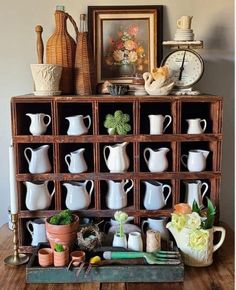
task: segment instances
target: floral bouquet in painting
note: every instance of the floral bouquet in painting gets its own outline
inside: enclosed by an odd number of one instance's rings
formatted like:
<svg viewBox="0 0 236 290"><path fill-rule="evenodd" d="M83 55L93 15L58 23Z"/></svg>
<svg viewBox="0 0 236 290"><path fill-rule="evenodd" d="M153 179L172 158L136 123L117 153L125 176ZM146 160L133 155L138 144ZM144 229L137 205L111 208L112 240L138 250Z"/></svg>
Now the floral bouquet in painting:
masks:
<svg viewBox="0 0 236 290"><path fill-rule="evenodd" d="M201 266L209 266L213 261L212 256L213 252L217 250L222 244L224 240L225 236L225 230L221 227L214 227L214 219L216 211L210 199L207 199L207 209L200 210L196 202L194 200L192 208L187 204L185 203L176 204L174 207L175 211L171 215L171 221L166 226L170 231L174 237L179 248L182 254L183 260L186 265L202 267ZM213 245L213 233L217 231L222 232L220 241L215 245Z"/></svg>
<svg viewBox="0 0 236 290"><path fill-rule="evenodd" d="M121 26L119 32L118 30L115 36L110 36L109 43L106 53L105 57L105 61L108 66L118 66L120 67L125 66L127 71L128 66L133 69L133 74L137 72L143 72L145 63L147 65L147 60L145 52L145 48L142 40L138 40L139 26L135 24L132 24L127 27ZM131 73L131 71L128 72Z"/></svg>

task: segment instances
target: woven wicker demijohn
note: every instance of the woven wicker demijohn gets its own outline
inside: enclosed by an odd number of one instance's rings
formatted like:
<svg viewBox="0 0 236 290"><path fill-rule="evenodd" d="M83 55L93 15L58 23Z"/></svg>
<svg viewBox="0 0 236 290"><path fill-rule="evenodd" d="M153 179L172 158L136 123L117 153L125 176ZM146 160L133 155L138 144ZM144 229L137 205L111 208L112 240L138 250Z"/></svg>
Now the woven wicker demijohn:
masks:
<svg viewBox="0 0 236 290"><path fill-rule="evenodd" d="M57 6L55 13L55 22L56 26L55 31L52 36L48 39L46 49L46 62L52 64L57 64L62 65L63 69L62 70L62 74L60 84L60 89L62 92L62 94L74 94L74 65L75 57L76 43L74 39L70 36L67 30L66 23L68 18L74 27L77 38L78 30L77 26L73 18L69 14L64 12L64 6Z"/></svg>
<svg viewBox="0 0 236 290"><path fill-rule="evenodd" d="M90 95L95 93L96 89L95 77L95 73L93 55L90 43L88 37L88 32L86 32L85 23L86 15L81 13L80 18L80 30L78 34L77 41L76 51L75 64L75 86L76 94L83 95Z"/></svg>

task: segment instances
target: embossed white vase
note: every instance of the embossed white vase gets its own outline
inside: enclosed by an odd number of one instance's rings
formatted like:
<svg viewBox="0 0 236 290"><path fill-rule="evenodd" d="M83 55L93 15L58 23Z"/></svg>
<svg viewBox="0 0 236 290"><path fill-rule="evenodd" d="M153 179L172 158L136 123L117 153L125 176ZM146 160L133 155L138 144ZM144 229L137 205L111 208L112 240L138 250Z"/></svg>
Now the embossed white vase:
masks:
<svg viewBox="0 0 236 290"><path fill-rule="evenodd" d="M41 96L56 95L60 95L61 91L59 91L59 84L61 76L62 70L62 66L58 65L50 64L31 64L31 70L35 85L35 88L34 95Z"/></svg>

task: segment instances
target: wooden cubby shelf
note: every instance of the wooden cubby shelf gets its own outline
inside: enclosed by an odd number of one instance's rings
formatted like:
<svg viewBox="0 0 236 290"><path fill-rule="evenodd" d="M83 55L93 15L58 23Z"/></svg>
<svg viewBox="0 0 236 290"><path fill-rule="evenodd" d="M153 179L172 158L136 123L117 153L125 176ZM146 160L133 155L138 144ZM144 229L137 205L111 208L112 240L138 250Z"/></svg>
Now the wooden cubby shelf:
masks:
<svg viewBox="0 0 236 290"><path fill-rule="evenodd" d="M218 96L205 95L193 96L123 96L117 97L105 95L83 96L69 96L37 97L33 95L12 97L11 105L12 119L12 134L16 157L16 173L19 207L19 243L21 252L32 252L31 238L25 227L27 221L36 218L43 218L53 215L66 208L65 202L66 192L62 182L94 180L94 187L89 208L73 212L81 217L87 217L97 220L108 221L114 214L116 210L107 209L105 199L107 187L106 180L114 180L133 179L134 187L128 194L128 206L122 209L134 218L134 223L140 225L145 218L163 216L170 217L174 204L185 201L185 192L184 181L198 179L208 183L208 190L206 194L217 207L216 224L219 217L219 203L221 172L222 129L222 98ZM25 205L26 189L24 181L47 181L51 182L51 189L55 185L56 190L49 208L37 211L29 211ZM171 186L172 194L165 207L159 210L145 210L143 203L145 187L142 181L146 180L157 180ZM104 161L103 152L104 146L128 141L127 151L130 161L130 165L126 173L110 173ZM31 174L24 156L24 148L29 147L36 148L45 144L50 145L49 152L49 157L52 167L51 172L40 174ZM113 114L117 110L121 110L130 115L130 122L132 129L127 135L108 135L107 130L103 125L107 113ZM171 150L167 153L168 165L167 171L156 173L149 171L143 157L143 152L146 147L156 149L162 147L167 147ZM210 151L205 172L190 172L182 166L180 159L182 154L187 154L190 149L201 149ZM85 148L84 157L89 168L86 172L78 174L70 173L65 162L65 155L79 148ZM68 136L67 132L69 123L66 117L74 115L89 115L91 119L91 125L87 134L78 136ZM51 122L44 135L34 136L29 132L30 118L25 115L29 113L43 113L51 115ZM172 121L170 125L162 135L149 135L149 114L171 115ZM204 134L187 134L187 122L188 118L199 118L207 120L207 126Z"/></svg>

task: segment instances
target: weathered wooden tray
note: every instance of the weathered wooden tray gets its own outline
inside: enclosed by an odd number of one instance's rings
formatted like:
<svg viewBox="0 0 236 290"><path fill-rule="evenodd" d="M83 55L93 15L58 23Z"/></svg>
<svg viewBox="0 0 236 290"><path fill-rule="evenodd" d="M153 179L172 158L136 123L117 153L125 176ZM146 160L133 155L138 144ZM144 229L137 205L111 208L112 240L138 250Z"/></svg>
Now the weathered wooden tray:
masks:
<svg viewBox="0 0 236 290"><path fill-rule="evenodd" d="M131 265L111 265L93 266L90 272L86 274L88 266L87 264L81 271L78 278L76 274L79 267L73 267L68 271L66 267L48 267L44 268L39 266L37 253L40 245L33 254L29 262L26 267L26 283L75 283L98 282L182 282L184 279L184 266L182 262L177 265L152 265L144 264L144 261L137 260L139 264Z"/></svg>

